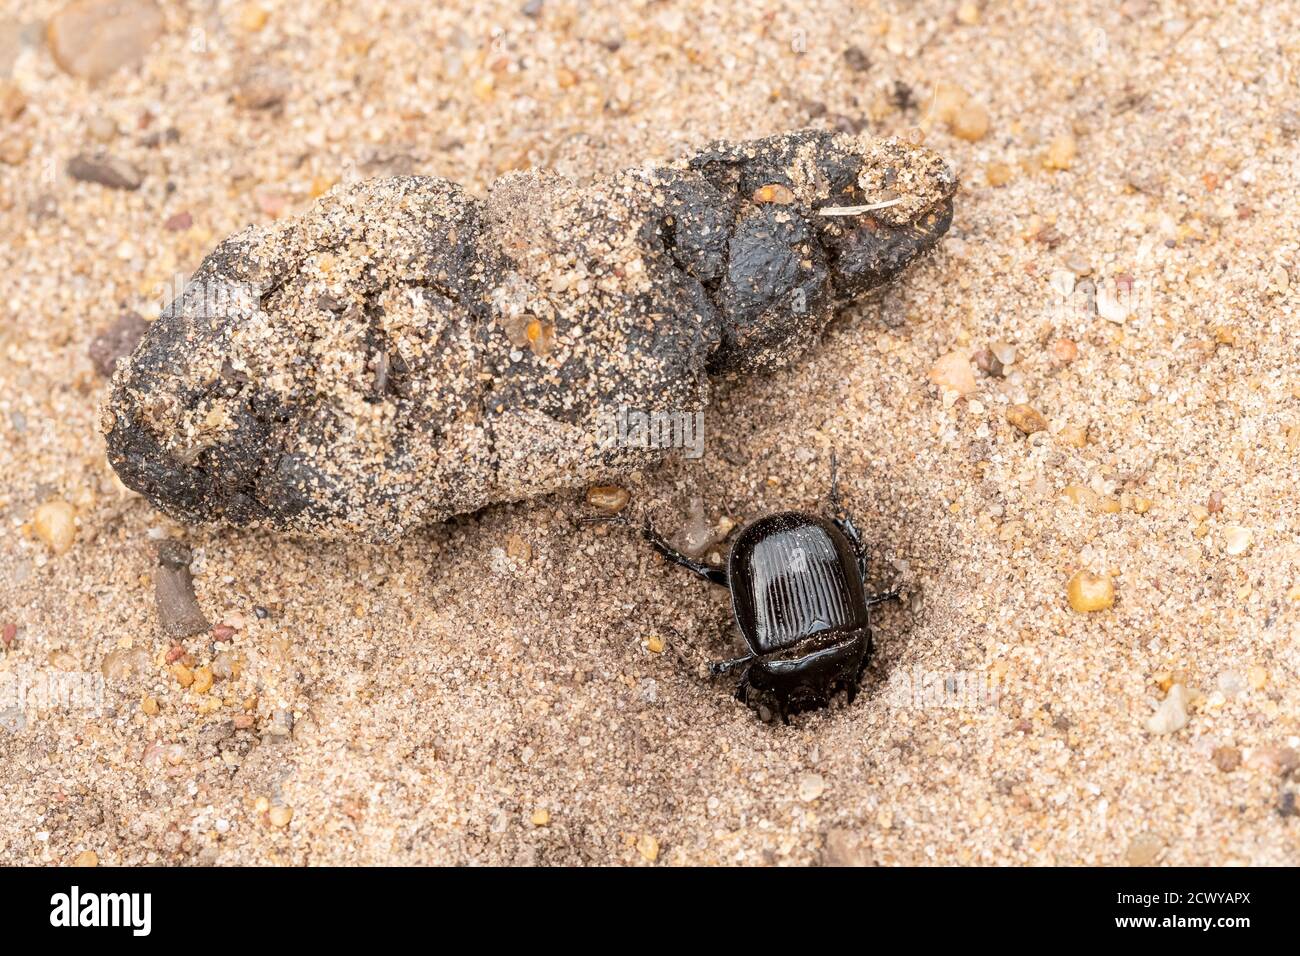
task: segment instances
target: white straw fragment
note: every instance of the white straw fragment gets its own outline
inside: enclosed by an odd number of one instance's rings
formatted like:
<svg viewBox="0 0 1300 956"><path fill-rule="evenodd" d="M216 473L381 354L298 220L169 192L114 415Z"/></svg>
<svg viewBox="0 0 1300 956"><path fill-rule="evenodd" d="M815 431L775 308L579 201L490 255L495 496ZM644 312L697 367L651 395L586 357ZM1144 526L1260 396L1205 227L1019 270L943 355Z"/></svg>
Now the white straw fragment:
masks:
<svg viewBox="0 0 1300 956"><path fill-rule="evenodd" d="M853 206L831 206L820 209L818 213L823 216L847 216L856 215L870 211L887 208L901 203L904 200L900 197L872 204Z"/></svg>

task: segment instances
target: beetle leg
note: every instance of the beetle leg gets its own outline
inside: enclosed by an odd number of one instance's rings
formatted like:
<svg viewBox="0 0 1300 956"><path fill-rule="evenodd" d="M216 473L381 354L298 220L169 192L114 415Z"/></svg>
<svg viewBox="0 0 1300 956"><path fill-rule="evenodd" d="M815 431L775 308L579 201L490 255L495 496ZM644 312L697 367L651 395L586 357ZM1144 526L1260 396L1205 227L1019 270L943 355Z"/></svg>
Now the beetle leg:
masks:
<svg viewBox="0 0 1300 956"><path fill-rule="evenodd" d="M726 674L740 666L750 663L753 659L753 655L746 655L741 657L719 662L714 662L709 665L710 676L715 678Z"/></svg>
<svg viewBox="0 0 1300 956"><path fill-rule="evenodd" d="M866 580L868 565L868 559L864 543L858 530L851 517L846 514L832 514L831 519L832 523L842 532L849 541L854 550L856 561L862 580Z"/></svg>
<svg viewBox="0 0 1300 956"><path fill-rule="evenodd" d="M868 608L878 605L887 601L900 599L902 591L901 587L896 586L887 591L878 593L871 596L867 599L867 604Z"/></svg>
<svg viewBox="0 0 1300 956"><path fill-rule="evenodd" d="M747 667L742 673L734 693L735 699L748 706L749 674L749 668Z"/></svg>
<svg viewBox="0 0 1300 956"><path fill-rule="evenodd" d="M674 548L648 524L643 527L643 536L653 548L669 561L688 570L713 584L728 588L727 572L723 569L715 568L686 556Z"/></svg>
<svg viewBox="0 0 1300 956"><path fill-rule="evenodd" d="M833 524L842 531L854 549L856 560L861 577L865 582L867 573L868 561L866 550L859 531L850 516L844 515L838 515L831 518Z"/></svg>
<svg viewBox="0 0 1300 956"><path fill-rule="evenodd" d="M604 524L625 525L629 523L625 515L624 514L608 515L601 514L593 515L581 515L576 518L577 523L586 525L589 524Z"/></svg>
<svg viewBox="0 0 1300 956"><path fill-rule="evenodd" d="M862 579L866 580L868 561L865 547L861 535L852 518L843 508L839 493L838 470L838 462L836 453L832 451L831 462L831 479L830 488L827 498L829 515L832 522L847 538L854 550L857 563Z"/></svg>
<svg viewBox="0 0 1300 956"><path fill-rule="evenodd" d="M831 457L831 492L826 496L831 504L831 511L839 515L840 507L840 457L832 450Z"/></svg>

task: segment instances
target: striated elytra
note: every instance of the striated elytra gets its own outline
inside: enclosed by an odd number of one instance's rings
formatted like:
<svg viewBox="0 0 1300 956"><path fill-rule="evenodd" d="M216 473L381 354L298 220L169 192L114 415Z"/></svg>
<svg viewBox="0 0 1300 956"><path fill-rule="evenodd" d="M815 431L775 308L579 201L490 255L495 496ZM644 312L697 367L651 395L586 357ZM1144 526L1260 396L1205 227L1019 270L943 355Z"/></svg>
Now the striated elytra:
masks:
<svg viewBox="0 0 1300 956"><path fill-rule="evenodd" d="M218 245L116 373L102 420L110 462L125 484L177 519L193 523L215 521L328 537L390 539L446 517L562 489L609 483L632 469L656 464L668 450L620 441L616 423L630 414L696 415L709 405L709 376L758 373L793 360L813 344L837 307L885 283L937 243L950 224L956 179L936 153L901 142L805 130L745 143L718 143L667 166L630 169L585 186L541 170L507 174L480 200L453 183L428 177L381 178L334 189L299 218L244 230Z"/></svg>

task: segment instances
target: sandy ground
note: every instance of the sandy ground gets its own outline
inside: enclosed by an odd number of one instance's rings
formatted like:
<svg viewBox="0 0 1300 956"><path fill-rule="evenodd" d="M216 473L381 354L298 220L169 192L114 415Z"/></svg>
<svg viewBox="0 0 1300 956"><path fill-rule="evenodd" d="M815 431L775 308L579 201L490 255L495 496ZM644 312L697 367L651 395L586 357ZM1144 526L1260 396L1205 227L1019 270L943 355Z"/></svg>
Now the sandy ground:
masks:
<svg viewBox="0 0 1300 956"><path fill-rule="evenodd" d="M0 21L0 309L0 550L0 861L8 863L1218 864L1299 862L1300 634L1300 364L1296 344L1300 11L1289 3L1043 2L532 3L166 4L158 38L133 62L92 83L55 63L42 26L63 4L7 0ZM507 169L548 164L579 180L675 154L718 136L746 138L809 124L889 134L920 128L963 177L950 239L876 301L842 316L808 360L773 376L724 388L706 419L705 456L637 476L629 510L673 531L699 496L712 520L817 506L837 448L847 498L869 536L880 583L902 576L908 600L881 612L868 688L856 703L770 727L681 664L674 647L720 656L731 650L725 595L664 564L623 527L588 523L580 494L491 509L388 546L328 544L172 524L116 485L105 463L97 413L108 386L87 355L94 334L130 309L149 317L213 244L242 225L291 214L339 180L417 170L480 190ZM199 636L172 652L153 607L153 550L162 536L191 546L199 603L227 641ZM994 347L1007 366L946 392L928 378L939 357ZM134 166L142 185L120 190L70 177L68 160L98 149ZM1081 569L1112 580L1114 607L1082 614L1067 603L1067 581ZM50 500L76 509L71 544L33 520ZM1026 437L1006 417L1020 403L1039 411L1049 427ZM179 681L220 658L221 681Z"/></svg>

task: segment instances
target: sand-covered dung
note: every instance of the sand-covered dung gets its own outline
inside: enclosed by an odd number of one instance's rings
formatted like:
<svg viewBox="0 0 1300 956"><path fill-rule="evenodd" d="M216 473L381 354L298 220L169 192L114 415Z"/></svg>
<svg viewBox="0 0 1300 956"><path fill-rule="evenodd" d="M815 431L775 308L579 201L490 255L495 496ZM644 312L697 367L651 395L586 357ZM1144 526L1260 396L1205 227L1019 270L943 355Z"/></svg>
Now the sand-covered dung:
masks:
<svg viewBox="0 0 1300 956"><path fill-rule="evenodd" d="M1300 13L1293 4L1184 2L578 2L174 3L37 0L0 11L0 520L0 860L12 863L1279 864L1299 861L1300 630L1300 357L1296 345ZM689 663L734 653L725 593L682 575L573 489L457 517L379 544L172 521L114 479L99 429L114 353L162 313L221 241L250 227L272 232L376 178L439 177L479 204L503 175L549 169L583 190L633 168L664 168L718 140L745 142L806 128L923 144L944 158L960 184L947 237L896 281L844 308L801 360L771 372L712 380L699 458L677 456L616 479L631 498L622 513L721 556L721 533L769 511L818 506L837 451L843 497L870 542L873 587L901 581L907 599L874 615L876 651L856 702L767 726Z"/></svg>
<svg viewBox="0 0 1300 956"><path fill-rule="evenodd" d="M668 443L630 442L620 415L702 415L708 403L708 373L770 372L800 358L836 311L889 281L938 242L950 224L955 177L935 152L899 141L806 129L745 143L715 143L670 167L634 169L583 188L548 170L508 173L481 203L447 180L415 176L372 179L333 190L306 213L270 229L249 228L219 245L132 353L103 413L109 461L125 485L184 522L215 520L325 536L390 540L429 523L493 505L609 480L660 461Z"/></svg>

